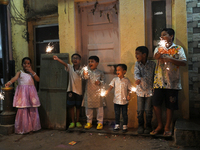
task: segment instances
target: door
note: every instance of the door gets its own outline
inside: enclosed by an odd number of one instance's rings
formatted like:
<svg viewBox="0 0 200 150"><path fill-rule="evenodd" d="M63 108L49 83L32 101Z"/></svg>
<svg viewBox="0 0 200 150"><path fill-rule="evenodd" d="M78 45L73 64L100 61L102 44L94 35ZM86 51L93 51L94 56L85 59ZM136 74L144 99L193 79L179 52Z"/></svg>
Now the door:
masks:
<svg viewBox="0 0 200 150"><path fill-rule="evenodd" d="M97 2L92 5L89 6L89 3L82 5L81 10L81 19L82 41L82 47L83 63L85 66L88 62L88 60L89 56L93 55L97 55L99 57L100 61L98 67L98 69L102 70L105 74L105 79L106 89L107 89L109 84L111 81L116 75L114 74L115 70L114 66L120 62L119 38L118 31L118 2L114 1L114 2L101 3L97 3ZM114 110L113 97L114 91L112 90L107 96L105 99L106 101L106 106L104 110L104 120L109 119L114 119Z"/></svg>

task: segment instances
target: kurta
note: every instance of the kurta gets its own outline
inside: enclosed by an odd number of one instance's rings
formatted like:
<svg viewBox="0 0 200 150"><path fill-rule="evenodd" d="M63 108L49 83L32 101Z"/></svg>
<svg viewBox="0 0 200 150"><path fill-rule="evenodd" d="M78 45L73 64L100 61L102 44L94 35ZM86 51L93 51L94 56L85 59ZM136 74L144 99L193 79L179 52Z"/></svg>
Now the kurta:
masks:
<svg viewBox="0 0 200 150"><path fill-rule="evenodd" d="M83 105L87 108L96 108L103 107L103 100L100 95L100 90L102 85L104 81L104 73L101 71L97 69L93 70L90 70L89 77L86 82L86 87L84 96ZM102 83L99 85L95 85L95 81L98 80Z"/></svg>

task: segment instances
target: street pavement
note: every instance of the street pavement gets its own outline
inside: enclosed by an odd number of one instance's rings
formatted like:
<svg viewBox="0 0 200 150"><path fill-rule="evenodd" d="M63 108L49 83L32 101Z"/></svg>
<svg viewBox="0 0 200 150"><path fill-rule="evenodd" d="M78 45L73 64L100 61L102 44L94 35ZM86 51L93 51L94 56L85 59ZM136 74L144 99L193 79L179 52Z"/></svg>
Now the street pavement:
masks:
<svg viewBox="0 0 200 150"><path fill-rule="evenodd" d="M13 134L9 135L0 135L0 150L66 150L106 150L194 150L199 149L194 147L192 148L185 148L174 145L173 137L169 139L162 138L149 136L129 134L120 134L112 132L109 133L107 132L96 131L94 127L93 129L89 130L72 130L68 131L52 130L45 130L43 129L39 131L22 135Z"/></svg>

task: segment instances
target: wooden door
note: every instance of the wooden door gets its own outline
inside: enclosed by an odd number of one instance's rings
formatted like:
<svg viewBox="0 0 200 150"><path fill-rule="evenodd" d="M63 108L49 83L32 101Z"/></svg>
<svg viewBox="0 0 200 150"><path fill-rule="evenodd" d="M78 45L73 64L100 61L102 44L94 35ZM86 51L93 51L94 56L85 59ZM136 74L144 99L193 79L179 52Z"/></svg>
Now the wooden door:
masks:
<svg viewBox="0 0 200 150"><path fill-rule="evenodd" d="M92 5L90 6L86 5L81 8L82 40L82 48L83 62L85 65L89 62L88 61L89 56L93 55L97 55L99 57L100 61L98 67L98 69L104 71L106 80L105 81L106 85L106 89L107 89L109 84L111 81L116 75L114 74L114 70L115 70L113 66L119 63L120 61L119 39L118 28L118 3L116 2L109 2L111 3L107 3L101 4L102 3ZM106 100L106 106L104 110L104 120L109 119L114 119L114 110L113 97L114 91L111 91L107 97L105 98Z"/></svg>

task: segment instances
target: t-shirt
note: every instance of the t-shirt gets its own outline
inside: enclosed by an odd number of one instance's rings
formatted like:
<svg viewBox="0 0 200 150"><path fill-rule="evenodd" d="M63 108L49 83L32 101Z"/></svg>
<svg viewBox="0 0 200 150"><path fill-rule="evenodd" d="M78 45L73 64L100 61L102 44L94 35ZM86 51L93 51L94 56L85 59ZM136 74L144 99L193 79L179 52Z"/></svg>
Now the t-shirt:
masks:
<svg viewBox="0 0 200 150"><path fill-rule="evenodd" d="M77 94L82 95L82 79L80 75L81 71L81 66L78 70L74 70L73 65L68 64L68 70L65 66L65 70L69 72L69 82L67 92L71 91Z"/></svg>
<svg viewBox="0 0 200 150"><path fill-rule="evenodd" d="M177 66L170 62L162 62L158 60L157 63L155 70L154 83L154 88L174 89L178 89L176 90L182 89L181 84L181 80L180 75L179 66ZM182 47L173 43L169 48L165 48L167 49L166 51L162 51L163 55L161 56L166 57L170 57L175 59L184 60L186 61L186 57L184 51ZM158 51L158 47L157 47L154 52L154 56Z"/></svg>

